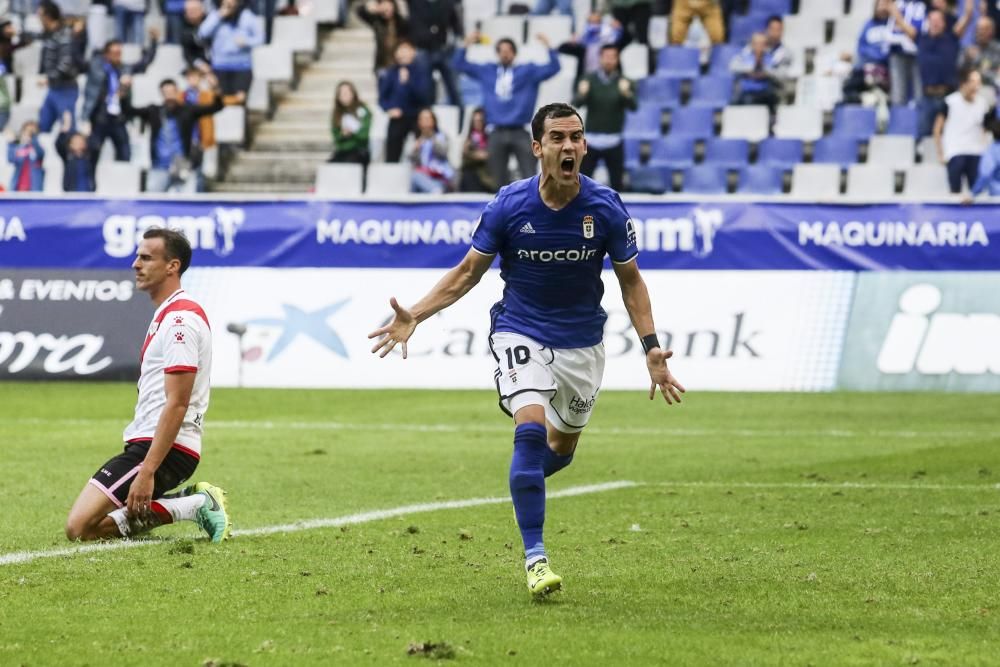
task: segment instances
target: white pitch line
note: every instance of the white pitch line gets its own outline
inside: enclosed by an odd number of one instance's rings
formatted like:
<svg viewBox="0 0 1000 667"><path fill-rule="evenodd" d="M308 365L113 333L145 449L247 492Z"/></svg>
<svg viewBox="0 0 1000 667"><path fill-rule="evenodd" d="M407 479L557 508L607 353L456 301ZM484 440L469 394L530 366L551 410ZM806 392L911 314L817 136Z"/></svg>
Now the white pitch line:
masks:
<svg viewBox="0 0 1000 667"><path fill-rule="evenodd" d="M363 512L334 518L306 520L294 523L239 530L234 530L232 535L247 537L276 534L367 523L395 517L451 509L460 509L511 502L509 497L486 497L416 504L387 509ZM0 566L27 563L38 559L68 556L169 543L172 540L158 539L120 540L58 549L9 553L0 555ZM547 498L563 498L611 491L638 486L634 481L616 481L597 484L571 487L548 494Z"/></svg>
<svg viewBox="0 0 1000 667"><path fill-rule="evenodd" d="M943 431L828 429L728 429L676 428L665 427L589 427L586 432L593 435L654 435L680 437L814 437L851 438L866 437L909 439L924 438L929 439L998 438L995 430L947 430ZM233 429L307 431L369 431L435 433L511 433L510 424L467 424L447 423L425 424L399 423L365 423L322 421L210 420L206 421L206 431L210 432L214 429ZM85 426L90 425L106 425L123 426L125 422L111 419L48 419L23 417L19 418L0 419L0 424Z"/></svg>
<svg viewBox="0 0 1000 667"><path fill-rule="evenodd" d="M720 482L698 481L672 481L674 482L640 483L644 485L686 488L762 489L799 489L822 490L925 490L948 491L989 491L994 492L1000 490L1000 484L964 485L905 483L871 483L837 482L826 483L818 482L772 482Z"/></svg>

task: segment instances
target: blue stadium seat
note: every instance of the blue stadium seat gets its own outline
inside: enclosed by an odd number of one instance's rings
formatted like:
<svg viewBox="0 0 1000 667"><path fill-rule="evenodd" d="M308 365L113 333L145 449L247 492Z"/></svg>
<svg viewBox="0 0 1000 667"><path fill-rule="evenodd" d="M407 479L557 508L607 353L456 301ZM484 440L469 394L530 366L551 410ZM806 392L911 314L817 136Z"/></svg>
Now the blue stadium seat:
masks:
<svg viewBox="0 0 1000 667"><path fill-rule="evenodd" d="M695 140L689 137L672 135L661 138L652 144L649 165L670 170L682 170L694 166L694 158Z"/></svg>
<svg viewBox="0 0 1000 667"><path fill-rule="evenodd" d="M625 166L630 169L639 166L641 161L641 140L633 138L625 138L623 141L625 160Z"/></svg>
<svg viewBox="0 0 1000 667"><path fill-rule="evenodd" d="M658 106L662 109L673 109L681 106L681 79L653 76L642 79L638 82L638 95L643 105Z"/></svg>
<svg viewBox="0 0 1000 667"><path fill-rule="evenodd" d="M853 137L833 135L820 138L814 145L813 163L834 163L846 168L857 162L858 140Z"/></svg>
<svg viewBox="0 0 1000 667"><path fill-rule="evenodd" d="M758 146L757 164L765 164L785 170L790 170L803 161L804 146L802 140L775 138L764 139Z"/></svg>
<svg viewBox="0 0 1000 667"><path fill-rule="evenodd" d="M700 76L700 49L677 46L669 46L661 49L658 55L657 67L655 75L661 77L684 79L692 79Z"/></svg>
<svg viewBox="0 0 1000 667"><path fill-rule="evenodd" d="M765 164L755 164L744 168L740 174L737 192L743 194L771 195L782 194L784 169Z"/></svg>
<svg viewBox="0 0 1000 667"><path fill-rule="evenodd" d="M661 128L662 110L657 106L641 106L635 111L627 111L623 132L623 137L630 138L652 140L659 138L662 134Z"/></svg>
<svg viewBox="0 0 1000 667"><path fill-rule="evenodd" d="M668 175L661 169L655 167L645 166L641 166L634 169L629 170L630 191L634 192L656 194L664 194L668 189Z"/></svg>
<svg viewBox="0 0 1000 667"><path fill-rule="evenodd" d="M783 15L790 14L792 10L792 4L791 0L750 0L750 11L757 13Z"/></svg>
<svg viewBox="0 0 1000 667"><path fill-rule="evenodd" d="M711 108L701 107L682 107L673 111L671 115L670 136L684 136L696 139L706 139L714 134L714 113Z"/></svg>
<svg viewBox="0 0 1000 667"><path fill-rule="evenodd" d="M728 105L732 101L733 85L732 76L724 75L715 76L709 75L694 80L691 89L691 97L688 104L692 106L705 107L713 109L720 109Z"/></svg>
<svg viewBox="0 0 1000 667"><path fill-rule="evenodd" d="M686 193L710 195L727 193L727 170L714 165L697 165L684 171L682 191Z"/></svg>
<svg viewBox="0 0 1000 667"><path fill-rule="evenodd" d="M752 33L765 30L767 18L770 14L764 13L751 12L745 15L732 14L730 18L730 27L728 39L728 43L742 47L748 43Z"/></svg>
<svg viewBox="0 0 1000 667"><path fill-rule="evenodd" d="M865 141L877 132L876 112L874 108L857 105L841 105L834 110L832 134L841 137L848 137Z"/></svg>
<svg viewBox="0 0 1000 667"><path fill-rule="evenodd" d="M749 141L742 139L726 139L713 137L708 139L705 144L705 153L704 160L706 164L712 164L727 169L742 169L749 164Z"/></svg>
<svg viewBox="0 0 1000 667"><path fill-rule="evenodd" d="M713 47L711 53L708 73L711 75L730 75L730 63L735 55L739 53L743 47L737 44L718 44Z"/></svg>
<svg viewBox="0 0 1000 667"><path fill-rule="evenodd" d="M890 110L890 115L886 134L895 135L903 135L917 137L918 129L918 111L914 108L907 106L892 106Z"/></svg>

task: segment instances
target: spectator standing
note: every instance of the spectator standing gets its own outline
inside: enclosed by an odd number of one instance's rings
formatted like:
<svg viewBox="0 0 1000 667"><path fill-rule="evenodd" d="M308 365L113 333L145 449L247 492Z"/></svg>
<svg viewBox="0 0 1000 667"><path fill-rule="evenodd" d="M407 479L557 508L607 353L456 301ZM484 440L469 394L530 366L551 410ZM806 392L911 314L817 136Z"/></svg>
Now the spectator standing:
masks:
<svg viewBox="0 0 1000 667"><path fill-rule="evenodd" d="M887 93L889 89L889 54L891 29L890 22L890 11L893 0L877 0L872 16L861 29L858 38L856 60L851 73L844 86L844 102L851 104L860 104L865 93L877 88Z"/></svg>
<svg viewBox="0 0 1000 667"><path fill-rule="evenodd" d="M396 48L400 42L408 39L409 24L401 12L396 0L367 0L357 8L358 16L370 26L374 32L375 38L375 45L374 70L378 72L393 65Z"/></svg>
<svg viewBox="0 0 1000 667"><path fill-rule="evenodd" d="M989 125L994 141L981 157L978 170L978 177L971 190L971 196L967 198L964 203L971 203L973 198L986 190L991 197L1000 196L1000 119L994 117L990 119Z"/></svg>
<svg viewBox="0 0 1000 667"><path fill-rule="evenodd" d="M98 155L89 149L87 139L82 133L72 131L72 116L67 111L64 115L61 131L55 142L55 148L63 163L63 192L92 192L96 190L95 171Z"/></svg>
<svg viewBox="0 0 1000 667"><path fill-rule="evenodd" d="M943 108L945 97L954 91L958 84L957 72L961 37L970 22L973 8L973 0L966 0L961 18L949 24L949 19L944 12L936 9L930 11L926 17L926 32L918 34L917 30L903 21L903 17L896 9L892 15L896 23L917 45L917 60L922 91L919 103L920 112L919 135L924 137L930 133L936 117Z"/></svg>
<svg viewBox="0 0 1000 667"><path fill-rule="evenodd" d="M161 0L161 12L164 16L166 21L166 42L172 44L180 44L184 26L184 19L186 0Z"/></svg>
<svg viewBox="0 0 1000 667"><path fill-rule="evenodd" d="M609 173L611 188L617 191L623 191L624 160L623 131L626 110L634 110L638 106L633 83L621 75L619 65L619 51L614 45L605 45L600 52L600 68L597 72L590 74L578 84L576 96L573 101L574 106L587 108L586 126L587 150L581 165L581 172L592 177L599 161L603 160Z"/></svg>
<svg viewBox="0 0 1000 667"><path fill-rule="evenodd" d="M600 69L601 50L606 45L620 46L624 39L624 32L621 22L609 16L607 21L599 12L592 12L582 34L574 36L570 41L559 46L558 52L574 56L579 60L576 77L577 83L587 75Z"/></svg>
<svg viewBox="0 0 1000 667"><path fill-rule="evenodd" d="M610 7L612 16L618 21L625 35L619 45L622 48L633 41L643 44L649 44L648 28L652 12L652 3L648 0L609 0Z"/></svg>
<svg viewBox="0 0 1000 667"><path fill-rule="evenodd" d="M424 108L419 112L416 123L415 140L409 157L413 166L411 181L411 191L417 193L441 194L452 189L452 181L455 175L454 169L448 160L448 137L438 129L437 119L431 108Z"/></svg>
<svg viewBox="0 0 1000 667"><path fill-rule="evenodd" d="M700 19L713 45L722 43L725 39L725 33L722 9L719 0L674 0L669 23L670 37L670 43L674 45L681 45L685 43L692 20L696 17Z"/></svg>
<svg viewBox="0 0 1000 667"><path fill-rule="evenodd" d="M477 107L473 112L470 122L468 135L463 146L462 165L460 184L460 191L465 192L495 192L497 188L490 175L488 164L489 154L485 112L482 107Z"/></svg>
<svg viewBox="0 0 1000 667"><path fill-rule="evenodd" d="M82 66L85 35L82 23L71 25L64 21L59 6L50 0L43 0L38 11L44 31L40 67L40 72L43 76L43 83L48 89L40 111L39 126L41 131L48 132L67 110L74 114L79 94L77 78Z"/></svg>
<svg viewBox="0 0 1000 667"><path fill-rule="evenodd" d="M438 71L444 85L449 104L461 106L462 101L452 63L454 49L453 38L463 39L464 33L461 5L457 0L409 0L409 36L418 51L418 57L424 61L429 72ZM436 96L432 80L428 98L433 102Z"/></svg>
<svg viewBox="0 0 1000 667"><path fill-rule="evenodd" d="M180 44L188 67L200 67L210 61L204 44L199 36L199 30L206 17L206 13L202 0L185 0L183 18L180 33Z"/></svg>
<svg viewBox="0 0 1000 667"><path fill-rule="evenodd" d="M223 95L235 97L236 103L243 103L252 82L252 49L264 43L257 16L243 4L243 0L221 0L218 10L211 12L201 25L198 32L199 39L211 44L211 65L217 76Z"/></svg>
<svg viewBox="0 0 1000 667"><path fill-rule="evenodd" d="M114 18L117 40L126 43L142 44L144 36L144 25L146 9L146 0L112 0L112 10Z"/></svg>
<svg viewBox="0 0 1000 667"><path fill-rule="evenodd" d="M414 130L419 111L430 103L426 95L430 87L428 80L431 76L421 64L415 61L416 52L411 42L403 41L397 45L395 53L395 64L383 70L378 78L379 100L380 107L387 112L389 119L386 142L386 162L398 162L401 157L406 136Z"/></svg>
<svg viewBox="0 0 1000 667"><path fill-rule="evenodd" d="M961 71L959 90L947 96L942 109L935 121L933 136L943 163L947 165L950 190L954 193L960 193L963 176L970 187L978 180L980 158L986 147L985 124L990 114L989 106L980 94L981 78L978 71L971 69Z"/></svg>
<svg viewBox="0 0 1000 667"><path fill-rule="evenodd" d="M331 121L334 150L329 162L344 163L356 163L367 167L370 158L369 149L370 128L372 117L370 109L360 100L355 86L351 82L341 81L336 88L335 101Z"/></svg>
<svg viewBox="0 0 1000 667"><path fill-rule="evenodd" d="M511 155L516 156L522 179L535 174L537 163L531 149L531 135L525 128L530 122L534 113L540 84L560 72L560 64L557 53L542 34L537 38L549 51L549 62L543 65L529 63L514 65L517 50L513 41L507 38L500 39L496 45L499 64L473 64L467 60L465 47L457 50L455 56L455 67L478 82L482 90L489 133L490 171L499 188L509 183L508 161ZM477 33L466 38L466 45L477 42L480 37Z"/></svg>
<svg viewBox="0 0 1000 667"><path fill-rule="evenodd" d="M928 7L923 0L895 0L890 8L891 22L889 68L890 66L890 100L892 105L905 105L912 100L919 101L923 95L919 69L916 57L917 51L916 36L923 32Z"/></svg>
<svg viewBox="0 0 1000 667"><path fill-rule="evenodd" d="M43 158L45 154L38 140L39 126L33 121L28 121L23 124L17 137L16 142L12 132L8 132L7 161L15 167L9 187L10 192L39 192L43 190L44 180Z"/></svg>
<svg viewBox="0 0 1000 667"><path fill-rule="evenodd" d="M1000 66L1000 43L996 39L995 22L987 16L982 16L976 22L974 43L970 45L964 50L960 64L961 69L974 68L979 71L985 85L993 87L997 84L997 71Z"/></svg>
<svg viewBox="0 0 1000 667"><path fill-rule="evenodd" d="M757 32L752 35L749 45L733 57L730 63L730 71L737 76L737 93L733 103L741 105L751 105L766 104L773 115L779 100L778 91L781 81L773 66L772 55L768 50L766 34Z"/></svg>
<svg viewBox="0 0 1000 667"><path fill-rule="evenodd" d="M190 106L211 106L219 95L219 86L218 81L211 69L206 65L201 68L188 67L185 71L185 76L187 87L182 95L183 104ZM190 149L188 153L191 163L200 166L203 160L205 150L215 146L214 129L214 118L210 115L203 115L195 123L192 128ZM204 179L201 170L197 168L196 173L197 192L202 192L204 188Z"/></svg>
<svg viewBox="0 0 1000 667"><path fill-rule="evenodd" d="M574 17L573 0L537 0L531 13L534 15L549 15L555 10L561 15L569 16L571 20L575 24Z"/></svg>
<svg viewBox="0 0 1000 667"><path fill-rule="evenodd" d="M216 113L224 107L218 90L214 102L209 105L192 105L184 104L173 79L166 79L159 85L164 104L137 108L132 107L128 95L123 97L125 112L130 117L140 117L150 128L150 151L152 166L147 175L147 192L185 191L192 192L197 190L200 155L190 151L194 126L198 119Z"/></svg>

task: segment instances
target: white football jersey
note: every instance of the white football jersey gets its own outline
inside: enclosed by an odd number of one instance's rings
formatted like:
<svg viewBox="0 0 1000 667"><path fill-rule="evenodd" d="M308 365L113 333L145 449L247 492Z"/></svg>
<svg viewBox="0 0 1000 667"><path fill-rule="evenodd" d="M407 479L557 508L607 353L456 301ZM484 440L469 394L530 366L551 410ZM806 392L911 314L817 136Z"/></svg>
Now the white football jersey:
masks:
<svg viewBox="0 0 1000 667"><path fill-rule="evenodd" d="M141 368L138 386L138 397L134 419L123 432L125 442L152 440L162 411L166 403L165 373L195 372L196 376L188 410L175 440L174 447L200 458L202 425L209 401L212 351L211 332L207 316L199 304L187 297L183 290L178 290L162 303L156 311L147 333L141 353Z"/></svg>

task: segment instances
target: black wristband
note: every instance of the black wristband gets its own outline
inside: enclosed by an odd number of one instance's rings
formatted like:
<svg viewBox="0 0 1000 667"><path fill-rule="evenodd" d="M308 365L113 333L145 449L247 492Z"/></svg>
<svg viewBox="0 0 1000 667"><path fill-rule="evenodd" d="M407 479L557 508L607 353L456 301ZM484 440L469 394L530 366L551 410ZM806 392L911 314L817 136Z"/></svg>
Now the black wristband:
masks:
<svg viewBox="0 0 1000 667"><path fill-rule="evenodd" d="M641 342L644 353L648 354L649 351L653 349L660 348L660 344L658 339L655 333L641 337Z"/></svg>

